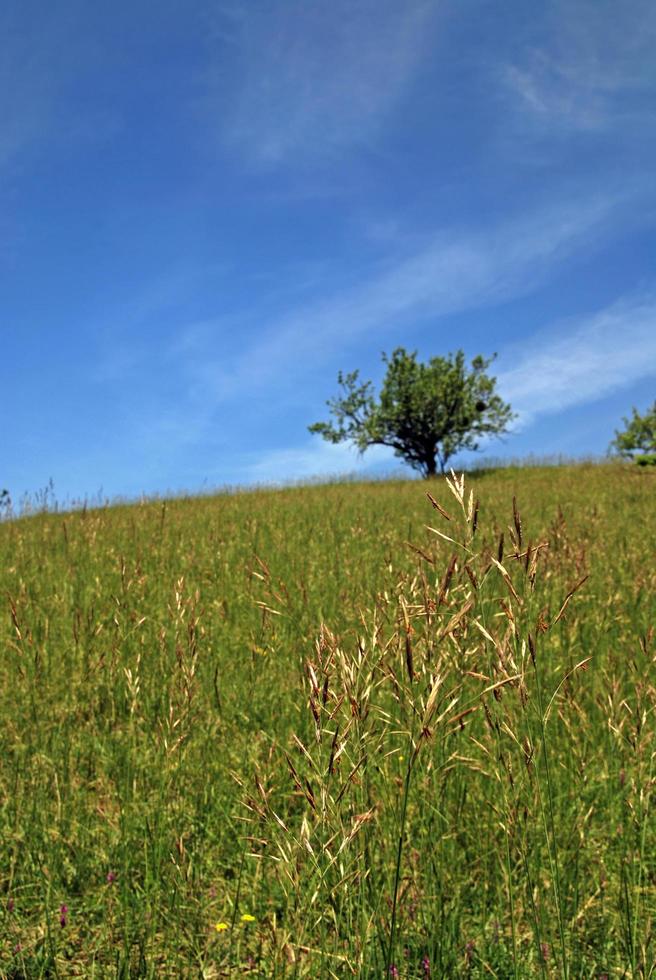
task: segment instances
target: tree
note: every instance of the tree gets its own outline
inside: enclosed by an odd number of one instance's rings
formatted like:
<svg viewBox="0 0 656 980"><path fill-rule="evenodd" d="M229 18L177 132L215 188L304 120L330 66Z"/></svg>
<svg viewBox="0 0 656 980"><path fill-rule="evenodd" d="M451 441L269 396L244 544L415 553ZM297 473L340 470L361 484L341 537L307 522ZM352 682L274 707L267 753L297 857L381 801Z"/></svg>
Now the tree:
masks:
<svg viewBox="0 0 656 980"><path fill-rule="evenodd" d="M382 355L387 368L379 399L375 399L371 382L359 383L359 371L337 375L342 394L326 402L336 422L317 422L308 429L333 443L352 441L361 453L374 444L388 446L401 458L425 477L436 475L438 464L443 474L448 460L461 449L477 450L480 436L502 434L515 415L495 391L496 379L485 373L494 358L474 357L468 370L462 349L445 357L433 357L426 363L418 362L416 352L410 353L400 347L389 357Z"/></svg>
<svg viewBox="0 0 656 980"><path fill-rule="evenodd" d="M646 411L644 415L640 415L634 406L631 419L623 418L625 429L621 432L616 430L614 439L610 445L610 450L616 452L624 458L631 458L642 465L656 464L656 400L651 408Z"/></svg>

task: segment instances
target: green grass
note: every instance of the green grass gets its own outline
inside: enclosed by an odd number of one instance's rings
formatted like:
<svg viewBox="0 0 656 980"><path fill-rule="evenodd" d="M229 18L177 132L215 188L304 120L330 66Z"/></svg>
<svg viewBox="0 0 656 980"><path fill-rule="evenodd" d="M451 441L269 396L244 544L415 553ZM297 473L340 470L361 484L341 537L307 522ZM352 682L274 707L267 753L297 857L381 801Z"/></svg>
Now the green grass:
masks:
<svg viewBox="0 0 656 980"><path fill-rule="evenodd" d="M503 470L471 474L462 493L444 481L330 485L41 515L0 524L0 671L0 976L5 977L403 977L647 977L655 974L656 822L654 817L656 544L655 476L650 470L615 465ZM449 521L430 505L426 488L449 514Z"/></svg>

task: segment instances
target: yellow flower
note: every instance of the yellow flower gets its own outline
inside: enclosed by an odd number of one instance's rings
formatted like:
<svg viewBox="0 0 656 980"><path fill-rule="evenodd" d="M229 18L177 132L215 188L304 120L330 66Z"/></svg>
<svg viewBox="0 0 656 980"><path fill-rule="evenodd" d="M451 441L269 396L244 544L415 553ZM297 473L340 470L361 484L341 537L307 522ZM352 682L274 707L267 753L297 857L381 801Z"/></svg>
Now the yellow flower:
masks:
<svg viewBox="0 0 656 980"><path fill-rule="evenodd" d="M229 925L225 922L221 921L215 922L214 929L218 932L222 932L229 929Z"/></svg>
<svg viewBox="0 0 656 980"><path fill-rule="evenodd" d="M257 921L256 920L255 916L254 916L250 914L246 913L241 915L241 921L245 923L249 923Z"/></svg>

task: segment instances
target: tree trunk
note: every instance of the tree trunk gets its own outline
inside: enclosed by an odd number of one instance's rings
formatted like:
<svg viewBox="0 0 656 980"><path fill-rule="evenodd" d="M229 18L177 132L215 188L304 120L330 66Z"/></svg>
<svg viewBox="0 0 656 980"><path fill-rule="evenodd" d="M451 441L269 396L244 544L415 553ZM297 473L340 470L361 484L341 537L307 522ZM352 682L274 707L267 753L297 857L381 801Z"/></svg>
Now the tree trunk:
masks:
<svg viewBox="0 0 656 980"><path fill-rule="evenodd" d="M425 470L424 477L428 479L437 475L437 465L435 455L426 457L423 465Z"/></svg>

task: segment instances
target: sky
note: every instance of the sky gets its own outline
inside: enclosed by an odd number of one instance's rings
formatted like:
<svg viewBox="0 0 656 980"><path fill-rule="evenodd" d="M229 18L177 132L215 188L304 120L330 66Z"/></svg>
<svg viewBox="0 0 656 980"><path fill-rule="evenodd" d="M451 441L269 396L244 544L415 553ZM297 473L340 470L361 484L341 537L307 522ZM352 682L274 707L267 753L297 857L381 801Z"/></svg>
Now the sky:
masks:
<svg viewBox="0 0 656 980"><path fill-rule="evenodd" d="M463 349L468 357L493 355L498 392L518 414L509 434L483 445L476 459L600 455L634 405L643 412L656 396L656 5L646 0L549 0L537 5L520 0L119 0L109 4L5 0L0 9L0 383L3 399L0 482L16 500L52 484L60 502L186 492L359 473L365 477L400 472L403 463L381 446L364 455L309 434L308 424L330 418L325 401L337 394L336 373L357 369L377 386L385 373L381 354L402 346L424 359ZM476 457L463 453L453 464L470 466Z"/></svg>

